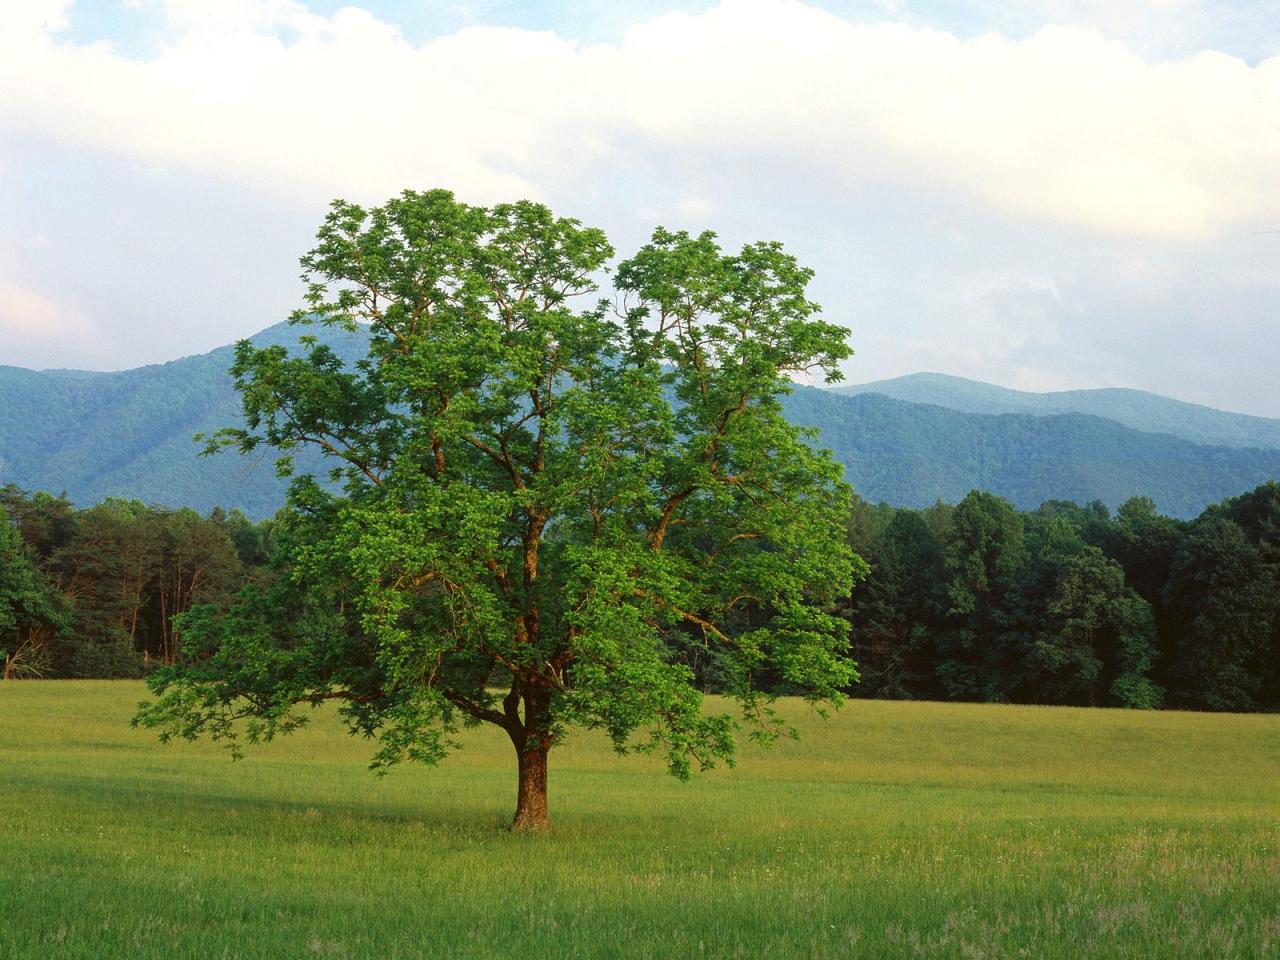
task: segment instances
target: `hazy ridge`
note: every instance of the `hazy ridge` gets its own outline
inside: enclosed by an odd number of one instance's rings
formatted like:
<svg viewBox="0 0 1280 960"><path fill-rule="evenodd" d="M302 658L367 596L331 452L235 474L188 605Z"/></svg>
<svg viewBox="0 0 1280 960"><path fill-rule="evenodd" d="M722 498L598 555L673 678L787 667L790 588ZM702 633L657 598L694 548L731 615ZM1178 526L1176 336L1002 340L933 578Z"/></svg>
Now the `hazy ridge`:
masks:
<svg viewBox="0 0 1280 960"><path fill-rule="evenodd" d="M1029 394L937 374L920 375L833 390L799 387L787 401L787 414L797 423L818 428L821 440L846 466L848 478L864 498L908 507L957 500L974 487L990 490L1027 509L1049 499L1101 500L1113 508L1133 495L1151 495L1164 513L1192 517L1208 504L1280 476L1280 421L1223 412L1137 391L1075 391L1059 394ZM231 346L165 363L114 373L0 367L0 483L66 493L82 505L115 495L168 506L239 507L254 518L272 514L283 502L285 483L276 477L270 459L246 460L229 453L199 459L192 435L238 422L240 404L227 371L234 351ZM359 336L279 324L253 337L256 344L291 343L302 333L318 333L345 356L360 353Z"/></svg>
<svg viewBox="0 0 1280 960"><path fill-rule="evenodd" d="M938 373L919 373L886 380L838 387L834 391L845 395L873 393L915 403L927 403L966 413L1043 415L1077 413L1102 417L1141 431L1170 434L1195 443L1215 446L1280 448L1280 420L1224 411L1139 390L1123 388L1111 388L1034 393Z"/></svg>

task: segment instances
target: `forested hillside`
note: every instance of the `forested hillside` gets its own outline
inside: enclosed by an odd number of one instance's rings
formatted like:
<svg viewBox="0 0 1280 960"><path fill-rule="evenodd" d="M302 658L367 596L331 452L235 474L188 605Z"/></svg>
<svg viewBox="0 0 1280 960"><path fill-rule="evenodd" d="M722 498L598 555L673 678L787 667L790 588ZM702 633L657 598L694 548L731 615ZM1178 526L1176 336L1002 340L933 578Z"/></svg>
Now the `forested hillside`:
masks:
<svg viewBox="0 0 1280 960"><path fill-rule="evenodd" d="M919 373L882 381L836 387L836 392L847 394L874 393L910 402L931 404L967 413L1044 415L1077 413L1103 417L1144 432L1167 433L1199 444L1233 447L1280 447L1280 420L1223 411L1133 389L1115 388L1038 393L1014 390L990 384L937 373Z"/></svg>
<svg viewBox="0 0 1280 960"><path fill-rule="evenodd" d="M1133 391L1084 391L1070 396L1121 395L1140 398L1110 419L1073 413L1047 415L1052 405L1014 415L947 409L963 403L984 411L1000 408L990 392L1022 398L1068 396L1021 394L967 381L925 375L868 387L911 386L915 399L944 399L942 406L874 394L799 387L785 405L793 421L820 429L820 439L846 467L848 477L863 498L903 506L925 506L939 499L955 503L971 489L989 490L1026 509L1050 499L1099 500L1113 509L1132 496L1151 496L1161 511L1178 518L1194 517L1207 505L1280 476L1280 422L1223 413ZM208 353L119 373L27 370L0 366L0 484L67 493L72 502L86 506L110 497L135 498L150 504L207 511L218 505L258 518L270 516L283 503L284 485L266 459L243 459L229 453L201 459L191 436L238 422L239 402L230 380L231 346ZM312 329L347 357L364 353L360 336ZM257 344L294 343L302 330L282 323L253 337ZM1209 446L1168 435L1179 422L1197 436L1218 436L1220 446ZM1264 440L1275 434L1273 449L1244 448L1245 439ZM970 392L947 390L945 381L956 381ZM1147 423L1147 431L1123 425L1122 421Z"/></svg>
<svg viewBox="0 0 1280 960"><path fill-rule="evenodd" d="M1030 509L1047 500L1101 501L1113 510L1132 496L1149 496L1165 514L1180 518L1192 518L1209 504L1280 476L1280 449L1239 449L1203 446L1163 434L1145 433L1098 417L1076 414L1047 416L969 414L926 404L910 403L874 394L848 396L802 386L786 401L787 412L792 421L819 428L822 440L846 466L847 478L865 499L902 506L924 506L938 500L955 503L973 488L990 491L1008 499L1021 509Z"/></svg>
<svg viewBox="0 0 1280 960"><path fill-rule="evenodd" d="M199 447L191 438L239 421L240 405L228 372L235 348L226 346L205 354L116 373L94 373L56 370L39 372L0 366L0 483L67 494L76 504L89 505L110 497L135 498L147 503L207 511L219 505L240 509L256 518L271 516L283 503L285 484L276 477L272 464L228 455L198 459ZM295 343L303 330L281 323L251 338L258 345ZM327 330L324 337L340 351L363 351L359 338Z"/></svg>

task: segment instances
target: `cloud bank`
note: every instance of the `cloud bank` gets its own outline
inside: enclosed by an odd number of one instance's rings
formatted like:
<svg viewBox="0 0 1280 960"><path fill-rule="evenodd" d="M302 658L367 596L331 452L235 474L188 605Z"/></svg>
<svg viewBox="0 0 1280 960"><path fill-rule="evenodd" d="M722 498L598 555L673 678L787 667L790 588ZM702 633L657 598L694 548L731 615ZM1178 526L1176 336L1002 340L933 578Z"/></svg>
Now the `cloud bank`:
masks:
<svg viewBox="0 0 1280 960"><path fill-rule="evenodd" d="M618 44L581 46L546 32L476 26L414 47L394 27L355 7L322 18L287 0L166 1L163 46L151 60L130 60L105 45L67 45L50 29L66 23L68 4L36 3L0 34L3 122L68 143L250 182L271 193L289 192L304 202L316 193L347 191L378 197L411 182L441 182L483 198L544 192L589 177L639 146L657 155L678 153L685 163L777 162L835 185L870 180L965 192L1005 213L1122 235L1198 237L1236 225L1280 220L1280 191L1271 188L1280 153L1280 57L1255 65L1211 51L1178 62L1150 64L1094 31L1051 26L1020 42L992 34L970 40L894 23L856 24L802 3L783 0L729 0L705 14L669 14L630 30Z"/></svg>
<svg viewBox="0 0 1280 960"><path fill-rule="evenodd" d="M1123 380L1179 393L1126 345L1102 351L1098 337L1120 321L1141 341L1145 314L1172 304L1136 263L1156 262L1162 276L1198 270L1246 316L1270 303L1268 274L1280 247L1256 242L1280 223L1280 56L1251 63L1213 50L1170 61L1145 58L1096 27L1049 25L1019 39L992 32L964 38L919 23L854 21L793 0L726 0L708 11L659 15L607 43L585 43L551 32L477 25L415 44L398 27L354 6L324 17L291 0L143 0L160 23L145 57L63 36L76 11L66 2L39 0L0 15L0 136L20 174L49 154L82 158L110 171L105 183L123 197L159 182L199 182L211 207L224 195L276 222L260 236L228 233L224 243L273 242L296 258L329 197L377 201L406 187L448 186L477 202L533 196L638 241L656 222L722 227L727 236L781 236L832 277L822 292L861 315L849 317L863 353L876 349L881 373L904 372L912 362L1034 387ZM0 238L19 249L0 281L27 289L50 282L49 256L30 249L16 216L45 211L52 234L72 232L61 196L1 206ZM250 267L246 281L273 310L287 298ZM1086 4L1063 21L1096 22L1103 7ZM205 209L195 204L182 229L199 232ZM1251 319L1249 325L1277 347L1276 332ZM50 302L71 295L46 288Z"/></svg>

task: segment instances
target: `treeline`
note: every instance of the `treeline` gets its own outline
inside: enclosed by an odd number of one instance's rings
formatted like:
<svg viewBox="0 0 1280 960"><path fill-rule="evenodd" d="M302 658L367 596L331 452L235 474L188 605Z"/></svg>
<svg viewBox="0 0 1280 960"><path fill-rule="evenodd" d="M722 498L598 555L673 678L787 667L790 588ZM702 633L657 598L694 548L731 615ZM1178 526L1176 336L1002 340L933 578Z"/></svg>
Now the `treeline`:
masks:
<svg viewBox="0 0 1280 960"><path fill-rule="evenodd" d="M141 676L151 664L172 663L180 653L182 640L172 620L195 604L223 604L254 578L264 576L271 547L272 522L252 523L243 514L216 509L205 517L189 509L167 510L115 498L86 509L76 509L67 498L0 487L0 659L4 677L124 678Z"/></svg>
<svg viewBox="0 0 1280 960"><path fill-rule="evenodd" d="M1124 503L1113 517L1102 503L1047 502L1034 511L1020 512L994 494L972 492L958 504L915 510L857 503L850 525L850 543L872 566L872 575L853 590L849 611L862 681L852 693L868 697L1251 711L1280 709L1280 484L1272 482L1210 507L1192 522L1160 516L1151 500L1139 497Z"/></svg>
<svg viewBox="0 0 1280 960"><path fill-rule="evenodd" d="M855 587L846 606L862 681L849 692L866 697L1254 711L1280 709L1280 484L1272 482L1208 508L1193 522L1162 517L1148 498L1130 499L1113 516L1104 505L1053 501L1023 513L992 493L972 492L959 503L915 510L857 501L849 523L849 543L871 566L871 575ZM64 498L8 487L0 489L0 652L6 677L137 677L154 664L173 662L183 647L172 618L198 604L226 604L242 587L268 576L274 522L254 523L238 512L158 509L136 501L110 500L81 511ZM715 689L715 666L689 661L709 689Z"/></svg>

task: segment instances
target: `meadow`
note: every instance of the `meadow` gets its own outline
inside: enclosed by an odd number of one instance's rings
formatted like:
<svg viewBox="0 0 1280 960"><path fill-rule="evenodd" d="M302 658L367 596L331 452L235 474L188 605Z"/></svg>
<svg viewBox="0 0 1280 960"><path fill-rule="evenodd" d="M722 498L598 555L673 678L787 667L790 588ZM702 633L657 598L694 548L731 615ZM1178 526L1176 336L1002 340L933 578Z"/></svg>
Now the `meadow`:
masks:
<svg viewBox="0 0 1280 960"><path fill-rule="evenodd" d="M496 731L468 731L466 749L438 769L402 768L381 779L367 772L370 744L348 738L328 713L295 736L250 752L242 763L209 744L162 744L126 723L145 688L133 682L0 682L0 958L223 958L902 957L1280 957L1280 716L854 701L824 722L798 703L783 703L804 736L767 752L744 746L737 769L719 769L684 785L668 778L656 760L616 757L600 738L580 733L551 756L552 832L528 837L503 830L514 806L514 756Z"/></svg>

